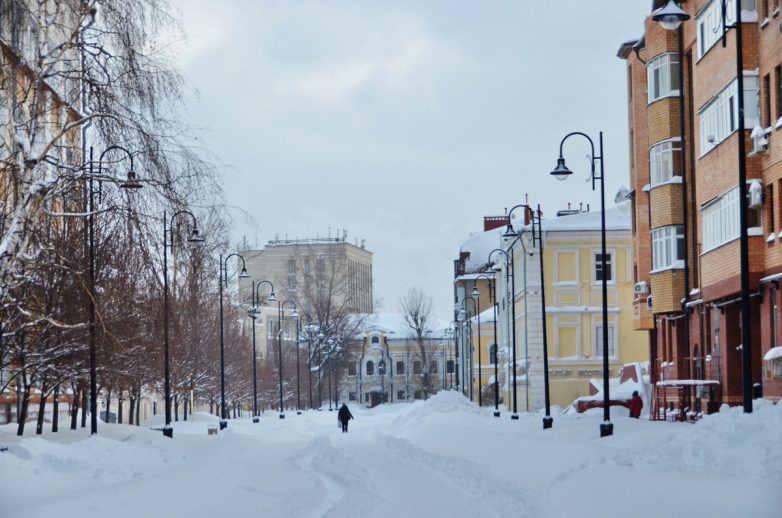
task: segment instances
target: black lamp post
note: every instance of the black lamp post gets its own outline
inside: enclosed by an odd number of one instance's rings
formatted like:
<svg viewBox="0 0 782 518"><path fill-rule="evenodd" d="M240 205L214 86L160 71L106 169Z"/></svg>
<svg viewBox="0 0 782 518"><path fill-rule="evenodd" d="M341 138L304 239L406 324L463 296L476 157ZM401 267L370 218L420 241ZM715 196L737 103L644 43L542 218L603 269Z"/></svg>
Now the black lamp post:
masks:
<svg viewBox="0 0 782 518"><path fill-rule="evenodd" d="M319 332L317 337L318 337L318 396L318 409L320 409L322 405L321 376L322 367L321 356L322 348L325 336L322 332Z"/></svg>
<svg viewBox="0 0 782 518"><path fill-rule="evenodd" d="M269 284L270 292L266 299L269 302L277 301L274 290L273 285L269 280L262 280L256 284L254 280L252 286L252 308L248 311L249 315L252 320L253 363L253 423L259 422L257 403L257 377L256 360L257 356L256 347L256 335L255 322L259 311L257 307L261 299L259 292L262 285Z"/></svg>
<svg viewBox="0 0 782 518"><path fill-rule="evenodd" d="M499 394L498 362L497 327L497 302L494 290L494 277L485 274L481 274L476 277L476 283L479 278L484 278L488 280L489 296L493 309L493 334L494 356L493 360L494 366L494 402L495 404L494 417L500 417L500 413L498 404ZM479 351L479 379L481 376L481 371L480 348ZM478 298L479 294L477 287L473 290L473 294Z"/></svg>
<svg viewBox="0 0 782 518"><path fill-rule="evenodd" d="M89 181L88 212L88 237L89 273L88 281L89 297L89 330L90 394L91 434L97 434L98 411L97 406L97 348L96 325L96 308L95 301L97 296L95 282L94 230L95 206L94 198L95 194L93 168L95 163L93 159L93 147L90 147L89 171L90 175ZM133 155L123 147L115 145L109 147L102 152L97 162L98 168L98 176L102 178L102 165L104 157L111 151L118 150L123 152L130 161L130 167L126 176L126 180L120 183L120 187L132 192L143 187L137 179L133 164ZM99 191L103 179L99 179Z"/></svg>
<svg viewBox="0 0 782 518"><path fill-rule="evenodd" d="M512 406L512 411L511 420L518 420L517 405L517 392L516 357L516 330L515 321L516 317L515 304L515 277L513 256L502 249L496 249L491 251L488 257L488 263L494 264L491 259L495 253L499 253L505 258L506 272L506 285L509 276L511 283L511 313L512 347L512 365L513 383Z"/></svg>
<svg viewBox="0 0 782 518"><path fill-rule="evenodd" d="M474 402L474 365L473 356L474 342L471 322L471 318L463 303L469 300L473 303L473 317L477 317L478 347L480 352L480 312L478 300L476 296L479 292L475 287L470 295L465 297L462 304L462 309L459 314L459 318L463 318L462 322L466 321L469 332L469 341L470 345L469 364L470 388L470 400ZM480 405L480 382L479 380L479 407Z"/></svg>
<svg viewBox="0 0 782 518"><path fill-rule="evenodd" d="M220 365L221 387L221 412L220 429L227 427L227 423L228 413L225 400L225 373L224 350L224 320L223 297L223 283L227 287L228 280L227 263L232 257L236 257L240 259L242 263L242 268L238 278L250 278L247 272L244 258L239 253L233 253L224 258L220 253L219 260L220 276L219 289L220 311Z"/></svg>
<svg viewBox="0 0 782 518"><path fill-rule="evenodd" d="M385 393L384 380L385 370L386 364L384 359L381 355L381 358L378 363L378 372L381 377L381 403L385 403Z"/></svg>
<svg viewBox="0 0 782 518"><path fill-rule="evenodd" d="M314 333L318 328L314 323L313 325L311 316L305 313L304 316L306 316L308 320L308 324L303 328L307 333L307 360L308 376L309 410L313 409L312 377L311 356L312 337Z"/></svg>
<svg viewBox="0 0 782 518"><path fill-rule="evenodd" d="M608 357L609 353L608 315L607 302L607 279L608 275L606 257L607 253L606 246L605 199L603 135L601 130L599 134L599 156L595 156L595 144L589 136L581 132L572 132L565 136L560 143L560 149L556 167L551 173L559 180L564 180L573 173L567 168L563 154L563 145L568 138L577 135L586 138L590 145L591 152L589 156L591 168L590 175L592 182L592 189L595 190L596 181L600 179L601 217L601 246L602 324L603 360L603 393L604 421L600 426L600 437L613 435L613 425L610 420L609 367ZM599 160L600 164L600 171L598 176L595 163Z"/></svg>
<svg viewBox="0 0 782 518"><path fill-rule="evenodd" d="M745 115L744 110L745 100L744 96L743 43L741 19L741 1L735 0L735 22L731 25L727 25L727 0L721 0L722 46L726 47L726 36L729 29L736 29L737 114L738 164L739 220L740 234L740 280L742 375L743 403L744 413L751 413L753 409L752 399L751 338L750 297L749 276L749 246L747 226L747 211L748 207L746 182L747 178L746 168ZM690 18L673 0L669 0L667 4L653 13L652 19L668 30L677 30L682 22ZM685 81L681 76L680 81Z"/></svg>
<svg viewBox="0 0 782 518"><path fill-rule="evenodd" d="M170 377L169 321L168 271L167 264L168 247L170 247L173 255L174 247L174 232L173 228L175 218L180 215L187 215L192 221L193 225L191 234L187 241L191 243L201 243L205 240L199 235L196 218L192 213L186 210L180 210L172 215L167 229L166 225L169 221L166 212L163 213L163 262L164 284L164 387L165 409L165 424L163 428L163 434L169 438L173 438L173 430L171 427L171 402Z"/></svg>
<svg viewBox="0 0 782 518"><path fill-rule="evenodd" d="M328 344L329 350L327 358L329 366L328 373L328 379L329 401L329 411L333 411L332 404L331 374L332 368L331 355L333 347L334 341L333 339L328 339L326 343Z"/></svg>
<svg viewBox="0 0 782 518"><path fill-rule="evenodd" d="M293 309L291 316L296 322L299 318L299 314L297 312L295 302L289 300L282 302L278 302L278 327L277 331L278 353L278 367L279 389L279 418L284 420L285 416L284 411L283 388L282 350L282 326L284 309L286 305L291 305Z"/></svg>

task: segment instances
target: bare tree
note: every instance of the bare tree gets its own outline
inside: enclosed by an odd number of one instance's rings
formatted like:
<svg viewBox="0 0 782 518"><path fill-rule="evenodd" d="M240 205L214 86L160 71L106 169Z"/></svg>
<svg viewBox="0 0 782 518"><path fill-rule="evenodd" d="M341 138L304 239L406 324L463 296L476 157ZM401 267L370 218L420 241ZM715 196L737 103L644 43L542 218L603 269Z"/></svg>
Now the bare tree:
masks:
<svg viewBox="0 0 782 518"><path fill-rule="evenodd" d="M424 381L423 388L426 397L431 391L431 377L429 373L429 363L427 359L426 340L425 338L427 333L432 331L430 326L432 318L432 310L433 304L432 297L416 287L412 287L401 299L399 305L399 309L411 331L411 336L415 341L418 346L422 361L422 369Z"/></svg>

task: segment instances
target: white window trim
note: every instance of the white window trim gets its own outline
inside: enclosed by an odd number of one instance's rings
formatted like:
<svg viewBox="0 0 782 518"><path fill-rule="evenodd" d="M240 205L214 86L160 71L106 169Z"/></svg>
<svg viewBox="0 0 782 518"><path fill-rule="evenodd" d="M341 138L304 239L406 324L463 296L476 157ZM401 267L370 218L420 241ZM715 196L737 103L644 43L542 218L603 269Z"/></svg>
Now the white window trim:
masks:
<svg viewBox="0 0 782 518"><path fill-rule="evenodd" d="M738 83L737 78L733 78L713 97L698 110L698 156L703 157L738 130ZM758 105L759 85L759 76L757 70L750 71L744 70L745 129L749 129L759 124L759 109ZM731 119L735 125L733 129L729 128ZM708 136L713 136L715 140L709 141ZM755 94L748 96L747 92ZM733 99L732 106L730 100Z"/></svg>
<svg viewBox="0 0 782 518"><path fill-rule="evenodd" d="M696 63L709 53L710 49L714 47L721 39L723 33L721 15L721 1L717 0L713 0L700 10L695 19L696 23L696 53L697 51ZM752 10L742 9L741 17L742 23L757 23L758 19L757 1L755 0L755 6ZM727 0L726 13L726 23L731 26L734 22L735 10L735 0ZM700 37L701 33L707 36L706 41L702 46ZM701 31L702 23L705 29Z"/></svg>
<svg viewBox="0 0 782 518"><path fill-rule="evenodd" d="M684 269L684 258L679 258L677 252L679 239L684 240L684 230L683 225L670 225L663 227L652 229L652 258L653 272L657 272L674 269ZM657 249L657 243L663 242L670 247L671 255L671 261L664 264L659 264ZM667 235L660 237L660 235L664 233Z"/></svg>
<svg viewBox="0 0 782 518"><path fill-rule="evenodd" d="M701 207L702 235L703 254L707 253L739 238L740 237L739 216L738 186L722 194L707 204ZM725 232L723 237L719 232L735 227L735 232ZM728 210L727 204L732 204L736 210ZM735 196L735 199L725 201L728 196ZM711 211L724 211L712 213ZM731 227L726 226L730 223ZM709 214L705 214L708 210Z"/></svg>
<svg viewBox="0 0 782 518"><path fill-rule="evenodd" d="M555 338L555 346L554 355L557 360L583 359L581 334L578 329L581 325L580 321L574 322L561 322L559 318L555 318L555 327L556 331ZM576 353L575 357L570 356L566 357L562 357L560 354L560 335L559 330L563 328L576 328L575 338L576 336Z"/></svg>
<svg viewBox="0 0 782 518"><path fill-rule="evenodd" d="M609 317L608 325L609 331L609 341L613 340L613 354L609 354L609 360L618 360L619 356L619 347L617 329L617 322ZM597 350L597 330L602 328L602 320L597 320L593 318L592 325L592 344L591 342L593 358L598 359L602 359L603 357L602 353Z"/></svg>
<svg viewBox="0 0 782 518"><path fill-rule="evenodd" d="M670 52L661 54L648 61L647 68L647 103L651 104L662 99L673 97L679 97L680 93L680 87L675 89L670 88L671 84L671 74L674 69L678 74L678 61L679 57L677 53ZM667 70L667 75L668 83L667 87L661 86L661 91L666 92L656 97L652 98L653 90L651 86L651 80L653 71L658 69L661 70ZM681 77L678 82L681 83Z"/></svg>
<svg viewBox="0 0 782 518"><path fill-rule="evenodd" d="M674 144L678 144L678 152L682 152L681 137L675 137L657 142L649 147L649 166L650 188L673 183L682 183L682 176L674 174L674 170L678 167L674 162L674 153L677 149L674 149ZM664 181L659 181L655 182L654 170L652 157L666 152L670 157L671 168L670 173ZM656 150L667 146L667 151L659 152L653 155Z"/></svg>

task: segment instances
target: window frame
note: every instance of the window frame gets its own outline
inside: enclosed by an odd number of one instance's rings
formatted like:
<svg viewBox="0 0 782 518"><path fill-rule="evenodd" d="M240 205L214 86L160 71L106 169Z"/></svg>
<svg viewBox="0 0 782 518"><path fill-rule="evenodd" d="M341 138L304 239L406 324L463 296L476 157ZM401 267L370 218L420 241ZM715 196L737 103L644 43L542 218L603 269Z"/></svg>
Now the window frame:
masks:
<svg viewBox="0 0 782 518"><path fill-rule="evenodd" d="M681 90L681 78L679 78L679 58L678 53L671 52L658 55L647 62L647 100L649 104L664 98L673 97L679 97Z"/></svg>
<svg viewBox="0 0 782 518"><path fill-rule="evenodd" d="M592 277L592 284L602 284L602 279L598 278L598 264L602 273L602 262L599 258L602 254L602 249L593 249L591 255L592 269L591 267ZM608 260L606 261L609 273L609 278L605 280L607 284L611 285L615 284L616 271L614 257L615 259L615 251L612 249L606 249L606 255L608 256Z"/></svg>
<svg viewBox="0 0 782 518"><path fill-rule="evenodd" d="M649 149L649 174L651 187L672 183L674 178L678 177L681 178L681 158L682 148L680 136L654 143ZM669 171L662 171L667 164Z"/></svg>
<svg viewBox="0 0 782 518"><path fill-rule="evenodd" d="M659 271L684 268L686 259L686 254L683 225L670 225L651 230L652 238L652 267L654 272Z"/></svg>

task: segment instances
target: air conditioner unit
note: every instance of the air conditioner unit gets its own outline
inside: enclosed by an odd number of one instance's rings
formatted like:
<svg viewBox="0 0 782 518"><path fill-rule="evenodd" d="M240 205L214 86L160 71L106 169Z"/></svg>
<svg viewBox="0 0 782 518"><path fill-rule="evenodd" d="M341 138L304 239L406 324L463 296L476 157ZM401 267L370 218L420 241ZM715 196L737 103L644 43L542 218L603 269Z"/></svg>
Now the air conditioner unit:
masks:
<svg viewBox="0 0 782 518"><path fill-rule="evenodd" d="M759 126L756 126L753 130L751 134L752 150L750 155L755 155L768 152L769 141L765 130Z"/></svg>
<svg viewBox="0 0 782 518"><path fill-rule="evenodd" d="M633 291L635 295L645 295L649 293L649 287L647 282L646 281L642 281L635 284L634 283L634 287Z"/></svg>

